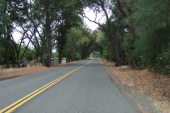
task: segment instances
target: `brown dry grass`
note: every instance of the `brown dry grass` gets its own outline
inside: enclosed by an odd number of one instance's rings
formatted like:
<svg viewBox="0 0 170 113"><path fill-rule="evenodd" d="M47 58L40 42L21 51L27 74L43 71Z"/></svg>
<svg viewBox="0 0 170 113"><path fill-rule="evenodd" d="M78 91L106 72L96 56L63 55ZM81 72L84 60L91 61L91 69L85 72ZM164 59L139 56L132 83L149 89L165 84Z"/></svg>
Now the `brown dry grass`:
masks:
<svg viewBox="0 0 170 113"><path fill-rule="evenodd" d="M48 67L42 66L41 64L37 64L37 65L25 67L26 68L16 68L2 69L1 67L0 72L0 79L9 78L19 76L23 76L24 75L33 73L41 71L48 69L50 68Z"/></svg>
<svg viewBox="0 0 170 113"><path fill-rule="evenodd" d="M158 75L155 77L154 73L150 71L146 70L148 69L142 70L133 70L127 66L125 66L115 67L115 63L113 62L107 62L106 60L100 59L101 64L102 64L108 67L111 71L114 76L116 76L117 80L124 84L132 87L136 87L142 91L149 95L149 99L154 106L163 113L170 113L170 78L164 75Z"/></svg>
<svg viewBox="0 0 170 113"><path fill-rule="evenodd" d="M63 64L59 64L52 67L46 67L39 63L40 64L36 63L38 64L31 66L28 65L27 67L23 68L12 68L6 69L0 68L0 79L10 78L13 77L22 76L28 74L34 73L45 70L56 67L68 65L72 63L74 63L77 61L69 63Z"/></svg>

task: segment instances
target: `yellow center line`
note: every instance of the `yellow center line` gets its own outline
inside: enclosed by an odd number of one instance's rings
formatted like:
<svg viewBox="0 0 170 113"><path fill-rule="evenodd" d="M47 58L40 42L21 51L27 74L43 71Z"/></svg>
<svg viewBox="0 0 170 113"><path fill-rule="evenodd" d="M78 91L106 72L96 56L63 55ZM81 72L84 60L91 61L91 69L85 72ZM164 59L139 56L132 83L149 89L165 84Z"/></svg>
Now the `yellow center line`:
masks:
<svg viewBox="0 0 170 113"><path fill-rule="evenodd" d="M10 113L27 102L36 96L49 88L58 82L70 75L76 71L82 68L90 63L91 61L88 62L88 63L73 70L54 80L43 86L29 94L20 99L6 107L1 110L0 109L0 113Z"/></svg>

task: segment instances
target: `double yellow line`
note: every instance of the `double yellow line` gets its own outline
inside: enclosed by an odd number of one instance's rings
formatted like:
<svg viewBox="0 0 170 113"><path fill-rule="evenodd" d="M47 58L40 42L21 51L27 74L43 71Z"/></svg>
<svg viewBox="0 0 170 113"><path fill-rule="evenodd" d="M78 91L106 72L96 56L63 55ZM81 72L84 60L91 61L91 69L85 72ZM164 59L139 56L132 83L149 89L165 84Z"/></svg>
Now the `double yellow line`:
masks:
<svg viewBox="0 0 170 113"><path fill-rule="evenodd" d="M58 82L70 75L76 71L82 68L90 63L91 61L88 62L88 63L73 70L54 80L47 84L43 86L31 93L25 96L17 101L13 103L1 110L0 109L0 113L10 113L27 102L36 96L49 88Z"/></svg>

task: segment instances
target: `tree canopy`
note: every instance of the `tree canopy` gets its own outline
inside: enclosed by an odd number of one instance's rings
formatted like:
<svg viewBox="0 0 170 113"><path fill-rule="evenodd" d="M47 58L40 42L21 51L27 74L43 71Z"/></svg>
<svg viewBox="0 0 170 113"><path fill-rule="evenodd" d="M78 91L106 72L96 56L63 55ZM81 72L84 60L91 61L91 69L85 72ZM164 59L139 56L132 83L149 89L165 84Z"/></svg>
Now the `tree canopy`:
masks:
<svg viewBox="0 0 170 113"><path fill-rule="evenodd" d="M23 0L0 0L0 57L8 68L12 64L19 64L19 60L26 58L32 61L33 57L41 59L39 60L47 66L51 66L51 56L58 56L61 63L61 57L66 57L68 61L87 58L92 53L96 54L100 51L100 56L109 60L112 60L116 62L116 66L127 64L136 69L150 68L156 72L167 74L170 74L170 14L169 16L170 8L170 0L161 0L157 1L151 0L61 0ZM83 22L83 18L86 18L90 21L100 26L94 31L93 31L85 27ZM93 13L97 17L91 20L84 11L88 7ZM97 18L98 14L102 14L102 16L106 21L102 24ZM52 54L53 49L57 50L56 54ZM20 36L14 35L14 32L18 32ZM16 38L20 38L18 42L14 42ZM33 45L32 50L30 49L30 45Z"/></svg>

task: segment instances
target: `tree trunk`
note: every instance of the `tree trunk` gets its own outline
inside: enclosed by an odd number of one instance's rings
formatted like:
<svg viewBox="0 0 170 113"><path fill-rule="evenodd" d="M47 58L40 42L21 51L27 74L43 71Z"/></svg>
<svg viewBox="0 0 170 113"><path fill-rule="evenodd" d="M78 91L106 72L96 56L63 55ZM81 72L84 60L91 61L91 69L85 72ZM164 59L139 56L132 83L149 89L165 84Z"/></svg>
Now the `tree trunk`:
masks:
<svg viewBox="0 0 170 113"><path fill-rule="evenodd" d="M68 64L70 61L71 56L70 58L71 54L71 53L69 52L67 60Z"/></svg>
<svg viewBox="0 0 170 113"><path fill-rule="evenodd" d="M5 60L6 68L9 68L10 67L9 64L10 53L9 48L11 46L10 41L11 27L10 25L7 25L7 34L8 32L6 39L8 44L5 46Z"/></svg>
<svg viewBox="0 0 170 113"><path fill-rule="evenodd" d="M9 68L9 47L7 45L5 48L5 60L6 68Z"/></svg>
<svg viewBox="0 0 170 113"><path fill-rule="evenodd" d="M108 30L109 28L108 33L108 38L112 44L114 52L115 62L116 62L115 66L119 66L123 64L122 63L119 50L118 43L118 38L117 40L113 29L114 28L112 28L110 19L107 20Z"/></svg>
<svg viewBox="0 0 170 113"><path fill-rule="evenodd" d="M133 48L134 43L133 39L130 39L130 43L129 41L130 45L130 56L131 58L128 62L131 68L134 69L135 69L135 65L132 55L133 57L134 46ZM134 29L134 23L133 22L129 22L129 33L131 37L134 37L135 32Z"/></svg>
<svg viewBox="0 0 170 113"><path fill-rule="evenodd" d="M62 54L62 50L59 50L59 64L61 64Z"/></svg>
<svg viewBox="0 0 170 113"><path fill-rule="evenodd" d="M50 25L51 25L50 15L49 12L50 14L49 5L48 3L46 6L46 30L47 44L47 57L46 66L49 67L51 66L51 57L52 51L51 38L51 29Z"/></svg>
<svg viewBox="0 0 170 113"><path fill-rule="evenodd" d="M123 64L122 63L121 60L118 46L114 40L113 38L112 41L111 40L114 52L115 62L116 62L115 66L119 66Z"/></svg>

